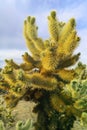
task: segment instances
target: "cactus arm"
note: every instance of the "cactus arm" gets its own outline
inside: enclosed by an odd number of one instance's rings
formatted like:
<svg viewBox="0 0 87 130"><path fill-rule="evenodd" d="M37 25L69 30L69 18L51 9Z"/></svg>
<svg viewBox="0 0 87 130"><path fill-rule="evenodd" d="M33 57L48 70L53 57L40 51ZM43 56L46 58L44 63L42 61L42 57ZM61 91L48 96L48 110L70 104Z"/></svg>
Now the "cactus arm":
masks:
<svg viewBox="0 0 87 130"><path fill-rule="evenodd" d="M38 38L37 32L37 28L35 24L35 18L31 17L28 17L27 22L27 34L29 38L33 43L37 50L42 51L44 48L44 44L42 39L40 38Z"/></svg>
<svg viewBox="0 0 87 130"><path fill-rule="evenodd" d="M7 66L13 67L15 69L19 69L19 65L12 60L14 59L8 60L6 59L5 61Z"/></svg>
<svg viewBox="0 0 87 130"><path fill-rule="evenodd" d="M36 48L34 44L31 40L28 35L29 35L28 32L28 28L29 24L28 26L28 21L25 20L24 23L24 35L26 42L28 48L32 54L33 57L35 57L33 58L37 60L39 58L39 54L38 56L39 53L39 50L37 49Z"/></svg>
<svg viewBox="0 0 87 130"><path fill-rule="evenodd" d="M27 19L27 30L26 30L29 38L32 40L32 39L36 39L38 35L37 33L37 29L38 29L36 26L35 21L35 17L28 16Z"/></svg>
<svg viewBox="0 0 87 130"><path fill-rule="evenodd" d="M65 61L60 62L57 67L59 69L69 67L75 65L73 64L77 64L75 63L79 60L80 54L79 52L78 54L77 54L66 59L63 60Z"/></svg>
<svg viewBox="0 0 87 130"><path fill-rule="evenodd" d="M48 15L48 24L50 36L52 42L57 43L58 39L58 22L56 18L56 12L54 11L52 11L50 15L49 17Z"/></svg>
<svg viewBox="0 0 87 130"><path fill-rule="evenodd" d="M33 59L26 51L24 55L22 55L23 60L27 63L35 64L36 63L34 59Z"/></svg>
<svg viewBox="0 0 87 130"><path fill-rule="evenodd" d="M74 29L69 35L68 37L63 44L63 47L66 55L68 55L72 54L75 49L79 44L80 39L77 35L76 37L76 31Z"/></svg>
<svg viewBox="0 0 87 130"><path fill-rule="evenodd" d="M58 42L59 48L60 46L61 48L61 46L65 41L67 37L71 32L74 28L75 26L75 18L74 20L73 18L69 20L63 27L60 34ZM58 47L58 52L59 50L59 49Z"/></svg>
<svg viewBox="0 0 87 130"><path fill-rule="evenodd" d="M70 70L62 69L58 71L57 74L63 81L69 82L74 79L75 73L75 71L74 70Z"/></svg>

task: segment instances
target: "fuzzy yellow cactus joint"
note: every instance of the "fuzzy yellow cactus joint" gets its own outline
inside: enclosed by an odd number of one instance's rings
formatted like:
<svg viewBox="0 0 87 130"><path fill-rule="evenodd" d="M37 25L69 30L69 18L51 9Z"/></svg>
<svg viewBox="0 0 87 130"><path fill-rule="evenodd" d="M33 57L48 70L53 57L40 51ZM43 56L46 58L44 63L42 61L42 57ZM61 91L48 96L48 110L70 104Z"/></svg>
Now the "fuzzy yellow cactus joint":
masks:
<svg viewBox="0 0 87 130"><path fill-rule="evenodd" d="M57 44L58 38L58 22L56 16L56 12L54 11L52 11L50 15L49 17L48 15L48 24L50 36L51 40L55 43L56 42Z"/></svg>

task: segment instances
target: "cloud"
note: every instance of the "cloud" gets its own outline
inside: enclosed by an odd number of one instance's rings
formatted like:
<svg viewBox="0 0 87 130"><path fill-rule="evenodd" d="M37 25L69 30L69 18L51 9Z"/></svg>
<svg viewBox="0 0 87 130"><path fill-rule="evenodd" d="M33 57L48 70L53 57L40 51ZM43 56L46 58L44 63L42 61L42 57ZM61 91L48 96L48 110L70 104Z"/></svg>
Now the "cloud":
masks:
<svg viewBox="0 0 87 130"><path fill-rule="evenodd" d="M87 38L86 33L87 35L87 29L81 29L78 33L78 34L81 38L80 44L78 48L77 47L76 52L81 52L80 60L84 62L83 63L87 64Z"/></svg>
<svg viewBox="0 0 87 130"><path fill-rule="evenodd" d="M14 50L16 49L9 50L5 49L3 50L4 49L0 50L0 60L7 59L11 59L11 57L17 59L21 58L21 55L24 54L24 50Z"/></svg>
<svg viewBox="0 0 87 130"><path fill-rule="evenodd" d="M85 7L87 3L87 2L84 2L82 3L77 6L72 7L74 6L73 5L64 9L60 9L59 13L60 19L65 20L65 21L71 18L72 17L73 17L77 20L78 20L85 17L86 16L87 17L86 13L85 15L86 7Z"/></svg>
<svg viewBox="0 0 87 130"><path fill-rule="evenodd" d="M19 10L17 10L16 5L16 0L7 0L9 1L4 1L2 4L0 0L0 18L1 16L0 23L0 42L1 40L0 45L1 50L3 48L7 48L5 47L10 48L12 48L12 43L13 45L13 49L14 47L17 48L17 47L20 48L20 46L19 42L21 43L21 47L25 47L23 45L24 43L22 34L23 18L20 14Z"/></svg>
<svg viewBox="0 0 87 130"><path fill-rule="evenodd" d="M22 57L21 58L22 54L24 54L25 51L23 50L14 50L16 49L12 50L14 49L10 50L6 49L7 50L3 49L5 50L0 50L0 67L3 67L5 64L5 59L9 59L7 60L13 59L17 64L18 62L18 64L23 62Z"/></svg>

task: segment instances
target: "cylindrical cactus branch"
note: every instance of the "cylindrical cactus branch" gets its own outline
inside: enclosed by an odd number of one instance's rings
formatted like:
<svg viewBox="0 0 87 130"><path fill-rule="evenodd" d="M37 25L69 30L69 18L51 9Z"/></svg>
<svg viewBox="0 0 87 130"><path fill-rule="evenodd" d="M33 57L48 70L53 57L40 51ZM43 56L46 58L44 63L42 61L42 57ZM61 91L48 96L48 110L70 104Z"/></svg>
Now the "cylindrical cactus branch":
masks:
<svg viewBox="0 0 87 130"><path fill-rule="evenodd" d="M56 12L54 11L53 10L50 14L50 16L48 16L48 24L50 36L51 39L54 44L57 44L58 40L58 36L59 38L58 34L59 35L58 33L58 28L59 30L58 26L58 22L56 16Z"/></svg>

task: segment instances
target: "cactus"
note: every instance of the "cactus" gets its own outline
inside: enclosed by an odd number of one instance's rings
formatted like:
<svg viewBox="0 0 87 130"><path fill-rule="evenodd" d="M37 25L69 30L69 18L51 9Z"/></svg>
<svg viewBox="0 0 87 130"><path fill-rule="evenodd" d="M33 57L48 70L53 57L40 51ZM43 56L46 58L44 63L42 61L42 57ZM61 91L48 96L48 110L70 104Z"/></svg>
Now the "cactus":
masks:
<svg viewBox="0 0 87 130"><path fill-rule="evenodd" d="M28 119L24 125L22 121L18 121L18 123L16 125L16 130L30 130L32 127L32 121Z"/></svg>
<svg viewBox="0 0 87 130"><path fill-rule="evenodd" d="M33 126L32 121L28 119L24 124L23 121L18 121L16 125L16 130L30 130ZM2 120L0 120L0 130L6 130L4 126L4 124Z"/></svg>
<svg viewBox="0 0 87 130"><path fill-rule="evenodd" d="M6 106L4 102L3 97L2 96L0 96L0 120L2 120L5 125L5 127L12 127L14 125L14 122L15 122L15 116L13 116L12 111L6 108ZM2 124L2 123L0 122ZM1 127L0 127L1 128ZM1 130L1 129L0 130Z"/></svg>
<svg viewBox="0 0 87 130"><path fill-rule="evenodd" d="M48 22L50 35L52 41L54 41L54 43L58 41L58 22L56 18L56 12L54 11L52 11L50 16L48 16Z"/></svg>
<svg viewBox="0 0 87 130"><path fill-rule="evenodd" d="M6 61L6 65L5 67L1 69L0 74L1 79L0 80L0 89L5 91L7 92L4 96L8 109L9 108L15 107L19 100L23 99L35 102L36 106L34 107L33 112L38 113L37 122L34 124L35 130L70 130L73 126L74 122L77 118L85 120L84 116L87 111L87 99L86 101L87 95L86 97L87 91L87 82L86 65L83 65L80 61L78 64L75 68L68 68L76 64L79 59L81 53L73 54L74 50L78 47L80 39L77 34L75 27L76 27L76 23L74 18L72 18L66 23L61 22L57 19L56 12L52 11L48 17L48 24L49 28L50 38L46 40L42 40L38 35L36 21L34 17L28 16L28 17L24 22L24 35L27 46L31 53L31 54L26 53L22 55L23 61L24 62L18 65L12 60L4 60ZM21 123L18 123L17 128L20 129L25 129L26 126Z"/></svg>
<svg viewBox="0 0 87 130"><path fill-rule="evenodd" d="M4 124L0 119L0 130L5 130Z"/></svg>

